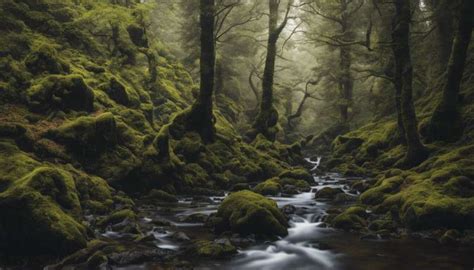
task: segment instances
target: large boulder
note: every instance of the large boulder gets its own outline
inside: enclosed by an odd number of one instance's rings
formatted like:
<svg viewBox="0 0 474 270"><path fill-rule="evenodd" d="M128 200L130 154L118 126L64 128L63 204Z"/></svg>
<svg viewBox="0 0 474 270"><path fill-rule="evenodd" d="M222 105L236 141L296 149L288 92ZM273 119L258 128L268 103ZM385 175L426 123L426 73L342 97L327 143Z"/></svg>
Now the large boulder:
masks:
<svg viewBox="0 0 474 270"><path fill-rule="evenodd" d="M5 191L0 194L0 252L5 254L18 255L39 255L50 254L63 255L85 247L87 243L85 227L74 218L80 210L78 194L73 180L70 174L63 170L46 167L40 167L16 181Z"/></svg>
<svg viewBox="0 0 474 270"><path fill-rule="evenodd" d="M60 143L64 144L72 151L79 154L83 154L101 152L107 148L114 147L117 143L117 133L116 122L113 114L108 112L95 117L86 116L77 118L73 121L68 122L55 129L49 130L47 136Z"/></svg>
<svg viewBox="0 0 474 270"><path fill-rule="evenodd" d="M338 188L325 187L323 188L318 190L315 195L315 199L318 200L334 200L338 194L343 194L344 192L342 189Z"/></svg>
<svg viewBox="0 0 474 270"><path fill-rule="evenodd" d="M265 195L272 195L274 196L279 194L277 193L280 193L282 188L279 182L278 183L279 179L275 177L267 180L255 186L254 191L260 194Z"/></svg>
<svg viewBox="0 0 474 270"><path fill-rule="evenodd" d="M72 75L52 75L45 77L34 84L27 90L27 100L30 107L33 111L40 112L46 112L50 110L59 110L68 111L72 110L77 111L85 111L89 112L93 111L94 93L84 81L83 77L74 74Z"/></svg>
<svg viewBox="0 0 474 270"><path fill-rule="evenodd" d="M245 190L230 194L222 203L218 209L216 227L216 231L232 231L244 235L255 234L261 236L275 236L273 235L283 236L287 235L287 231L288 223L283 213L278 209L277 205L274 201L251 191Z"/></svg>

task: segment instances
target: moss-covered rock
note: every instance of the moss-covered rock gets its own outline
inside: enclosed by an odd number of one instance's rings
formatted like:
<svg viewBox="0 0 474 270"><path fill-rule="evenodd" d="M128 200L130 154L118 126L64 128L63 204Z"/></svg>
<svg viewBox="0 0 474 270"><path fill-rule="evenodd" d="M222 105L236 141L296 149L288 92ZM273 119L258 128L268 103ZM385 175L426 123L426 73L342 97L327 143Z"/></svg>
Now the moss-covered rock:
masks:
<svg viewBox="0 0 474 270"><path fill-rule="evenodd" d="M111 225L119 223L127 219L131 221L133 221L136 219L136 215L132 210L128 209L124 209L122 210L118 210L103 218L98 221L97 225L101 227L106 227L107 225Z"/></svg>
<svg viewBox="0 0 474 270"><path fill-rule="evenodd" d="M45 72L51 74L56 74L69 73L70 69L69 65L64 61L58 57L57 51L51 46L44 44L37 49L33 51L26 57L25 61L25 65L31 73L36 74L36 75Z"/></svg>
<svg viewBox="0 0 474 270"><path fill-rule="evenodd" d="M237 249L227 240L224 239L220 240L211 241L205 240L199 240L194 242L191 249L193 253L193 256L197 255L198 256L212 258L216 259L228 257L237 253Z"/></svg>
<svg viewBox="0 0 474 270"><path fill-rule="evenodd" d="M315 182L313 177L306 169L302 168L291 168L293 169L286 170L282 172L279 176L281 178L291 178L301 180L303 180L309 183L310 184L314 184Z"/></svg>
<svg viewBox="0 0 474 270"><path fill-rule="evenodd" d="M86 228L70 215L77 215L80 208L77 191L70 175L63 171L50 168L38 168L16 182L4 192L0 193L0 250L6 254L36 255L45 254L52 254L63 255L77 250L86 246Z"/></svg>
<svg viewBox="0 0 474 270"><path fill-rule="evenodd" d="M281 191L281 186L278 181L280 180L277 178L271 178L255 186L253 190L258 193L264 195L278 195Z"/></svg>
<svg viewBox="0 0 474 270"><path fill-rule="evenodd" d="M342 189L338 188L325 187L323 188L318 190L315 194L315 199L318 200L334 200L338 194L343 194L344 192Z"/></svg>
<svg viewBox="0 0 474 270"><path fill-rule="evenodd" d="M347 209L342 213L334 217L331 221L331 225L337 228L348 230L359 230L364 228L368 225L365 219L367 217L367 213L363 207L354 206Z"/></svg>
<svg viewBox="0 0 474 270"><path fill-rule="evenodd" d="M250 191L240 191L230 194L222 203L218 209L217 216L220 220L216 226L217 231L224 231L228 230L245 235L250 234L254 234L262 236L269 236L276 235L283 236L288 234L287 230L288 224L286 219L282 213L278 208L276 203L272 200Z"/></svg>
<svg viewBox="0 0 474 270"><path fill-rule="evenodd" d="M378 204L384 201L386 195L397 191L397 188L404 182L404 178L400 176L395 176L390 178L381 180L373 187L361 194L360 199L363 203L367 204L372 205Z"/></svg>
<svg viewBox="0 0 474 270"><path fill-rule="evenodd" d="M108 148L113 147L117 144L117 137L118 133L115 119L112 113L103 113L103 114L93 117L86 116L78 118L73 121L67 122L55 129L49 130L47 136L58 142L66 145L69 149L75 153L84 155L103 151Z"/></svg>
<svg viewBox="0 0 474 270"><path fill-rule="evenodd" d="M120 104L125 106L136 107L138 106L140 102L139 97L136 91L124 85L125 84L115 77L112 77L107 84L100 86L107 94L111 99Z"/></svg>
<svg viewBox="0 0 474 270"><path fill-rule="evenodd" d="M68 111L72 110L79 111L85 111L89 112L93 111L94 93L84 81L84 79L79 75L74 74L70 75L51 75L38 80L27 91L27 99L31 109L38 112L46 112L50 110L61 110Z"/></svg>

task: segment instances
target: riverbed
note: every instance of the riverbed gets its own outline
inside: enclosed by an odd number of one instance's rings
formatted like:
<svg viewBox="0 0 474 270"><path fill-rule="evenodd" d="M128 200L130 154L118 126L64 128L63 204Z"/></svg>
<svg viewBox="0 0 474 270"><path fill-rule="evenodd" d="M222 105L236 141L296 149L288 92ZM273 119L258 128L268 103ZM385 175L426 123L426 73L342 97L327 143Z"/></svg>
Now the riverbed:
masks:
<svg viewBox="0 0 474 270"><path fill-rule="evenodd" d="M334 203L314 200L314 192L324 187L342 188L349 196L358 196L350 192L347 183L353 180L344 178L337 174L327 174L321 177L314 176L315 181L310 190L297 195L272 197L280 208L291 207L293 212L290 216L288 235L275 241L260 242L256 241L244 248L240 248L237 254L229 259L221 260L189 257L183 258L195 269L257 269L261 270L298 269L384 269L388 270L415 269L429 270L438 269L474 269L474 249L467 247L441 245L434 240L411 237L406 237L399 239L381 239L376 236L366 240L361 234L341 231L329 227L323 222L328 210L335 207ZM148 227L157 247L179 251L187 247L190 239L213 239L214 235L202 222L190 222L188 217L204 216L216 212L220 202L226 197L222 196L213 196L199 199L182 197L178 203L159 205L141 205L141 220L143 227ZM158 269L159 264L150 262L145 264L127 266L115 269ZM155 220L159 220L164 226L150 225ZM125 236L115 235L109 231L107 236L120 238ZM348 207L348 205L336 205L336 207Z"/></svg>

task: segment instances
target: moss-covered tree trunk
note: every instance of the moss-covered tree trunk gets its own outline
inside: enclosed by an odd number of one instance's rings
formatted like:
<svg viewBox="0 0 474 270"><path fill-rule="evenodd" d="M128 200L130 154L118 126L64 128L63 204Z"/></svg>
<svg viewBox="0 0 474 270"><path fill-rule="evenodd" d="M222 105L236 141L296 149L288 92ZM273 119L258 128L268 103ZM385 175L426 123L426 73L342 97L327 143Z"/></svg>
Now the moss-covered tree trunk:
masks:
<svg viewBox="0 0 474 270"><path fill-rule="evenodd" d="M267 46L266 58L262 83L262 96L260 104L260 111L256 118L255 122L253 126L257 134L262 134L269 140L274 141L277 132L276 127L278 120L278 113L273 104L273 88L275 63L277 52L277 42L280 34L287 22L287 17L290 6L289 5L283 22L277 27L279 6L280 0L269 0L269 32Z"/></svg>
<svg viewBox="0 0 474 270"><path fill-rule="evenodd" d="M200 53L200 89L199 96L188 115L187 128L198 132L201 136L204 142L212 142L215 136L215 132L213 110L214 75L215 71L215 50L214 27L214 11L215 7L214 0L200 0L200 26L201 30L200 39L201 44Z"/></svg>
<svg viewBox="0 0 474 270"><path fill-rule="evenodd" d="M410 4L409 0L395 0L396 11L393 23L392 38L394 55L397 75L396 78L401 79L401 92L400 101L401 113L407 147L406 155L403 164L405 166L412 166L418 164L427 158L428 151L421 142L417 127L417 120L412 95L412 83L413 69L411 61L410 48L409 41L411 13Z"/></svg>
<svg viewBox="0 0 474 270"><path fill-rule="evenodd" d="M463 127L462 118L459 109L459 94L461 81L465 66L468 48L472 33L474 8L474 1L470 0L463 0L460 6L460 14L447 71L447 80L443 90L443 94L441 102L439 103L434 112L429 125L429 134L432 139L437 140L443 140L448 141L457 139L462 135Z"/></svg>

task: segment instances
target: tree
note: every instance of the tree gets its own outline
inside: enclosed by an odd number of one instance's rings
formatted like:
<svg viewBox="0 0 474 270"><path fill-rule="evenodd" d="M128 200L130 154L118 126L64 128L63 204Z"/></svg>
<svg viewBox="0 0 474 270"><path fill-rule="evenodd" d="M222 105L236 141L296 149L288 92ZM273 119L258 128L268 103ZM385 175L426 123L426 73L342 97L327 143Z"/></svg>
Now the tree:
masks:
<svg viewBox="0 0 474 270"><path fill-rule="evenodd" d="M201 44L200 49L200 88L199 95L196 101L193 105L189 113L188 124L189 129L197 131L201 136L204 142L213 142L215 135L214 119L213 110L213 96L214 84L215 62L215 50L214 27L214 0L200 0L200 40Z"/></svg>
<svg viewBox="0 0 474 270"><path fill-rule="evenodd" d="M414 166L426 159L428 152L424 145L421 142L417 127L417 120L412 95L412 85L413 69L411 61L410 48L409 42L410 32L411 9L409 0L395 0L395 15L392 24L392 46L395 63L395 73L396 87L401 88L400 102L402 119L407 147L407 151L402 166Z"/></svg>
<svg viewBox="0 0 474 270"><path fill-rule="evenodd" d="M260 104L260 111L256 118L253 127L257 133L251 135L261 134L271 141L275 141L276 131L276 125L278 121L278 113L273 104L273 89L275 66L275 62L277 54L277 41L289 18L289 13L293 2L289 0L284 17L281 23L278 25L279 10L280 0L269 0L269 16L267 49L262 84L262 96Z"/></svg>
<svg viewBox="0 0 474 270"><path fill-rule="evenodd" d="M338 56L338 67L337 86L339 93L337 107L341 123L347 123L350 117L350 110L353 104L354 79L352 74L353 52L353 46L361 46L370 50L370 39L372 28L372 23L370 19L365 36L365 40L359 40L356 35L355 26L356 23L355 16L364 5L364 1L341 0L328 3L315 0L308 0L305 11L318 17L328 24L333 33L328 35L328 30L322 31L318 28L318 33L309 33L307 38L313 41L327 45L332 49L337 49L339 53Z"/></svg>
<svg viewBox="0 0 474 270"><path fill-rule="evenodd" d="M447 80L444 86L442 99L436 108L431 119L429 126L429 134L432 139L449 141L458 138L463 133L463 125L461 115L459 111L459 96L460 86L466 62L467 52L472 34L474 7L474 2L470 0L462 0L459 6L460 14L447 70Z"/></svg>

